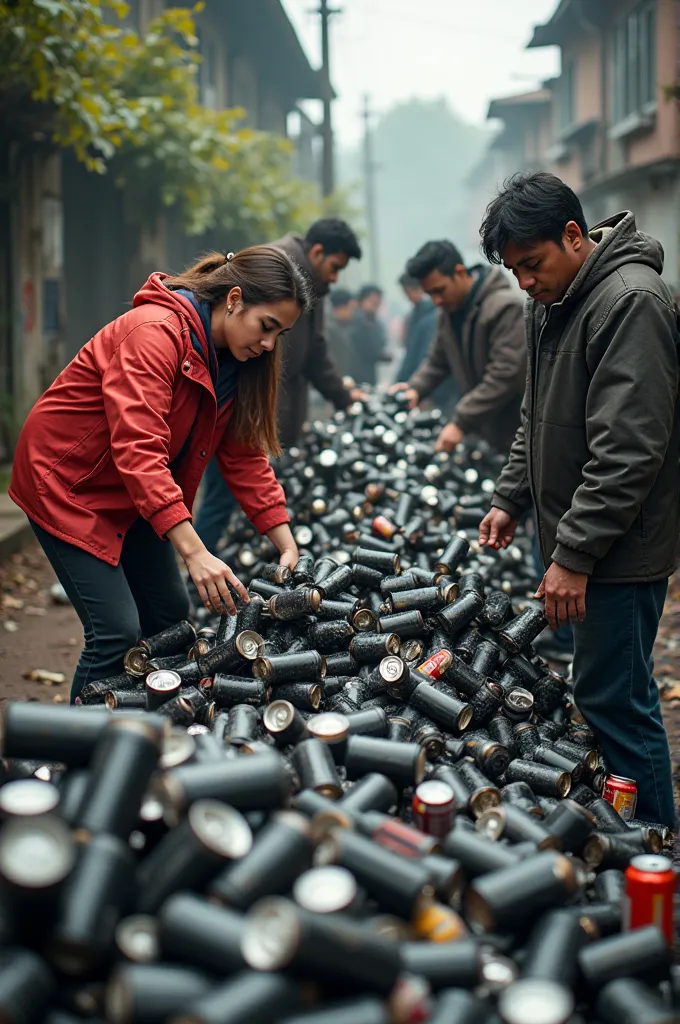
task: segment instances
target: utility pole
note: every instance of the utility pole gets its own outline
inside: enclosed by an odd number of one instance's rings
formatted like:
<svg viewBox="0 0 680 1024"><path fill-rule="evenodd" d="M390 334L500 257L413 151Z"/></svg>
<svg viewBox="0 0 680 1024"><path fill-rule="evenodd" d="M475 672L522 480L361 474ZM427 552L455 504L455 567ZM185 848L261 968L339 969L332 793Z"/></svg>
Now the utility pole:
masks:
<svg viewBox="0 0 680 1024"><path fill-rule="evenodd" d="M370 274L373 282L379 283L380 277L378 242L377 217L375 190L375 174L377 166L373 158L371 123L372 112L370 108L370 100L368 95L364 95L362 117L364 124L363 157L363 170L365 194L365 209L369 240L370 266Z"/></svg>
<svg viewBox="0 0 680 1024"><path fill-rule="evenodd" d="M334 165L332 119L331 103L333 98L330 71L329 23L331 15L341 13L339 8L329 8L327 0L319 0L320 4L315 13L319 14L321 21L321 41L322 59L321 72L323 99L323 119L321 129L323 144L322 171L322 192L324 196L330 195L334 188Z"/></svg>

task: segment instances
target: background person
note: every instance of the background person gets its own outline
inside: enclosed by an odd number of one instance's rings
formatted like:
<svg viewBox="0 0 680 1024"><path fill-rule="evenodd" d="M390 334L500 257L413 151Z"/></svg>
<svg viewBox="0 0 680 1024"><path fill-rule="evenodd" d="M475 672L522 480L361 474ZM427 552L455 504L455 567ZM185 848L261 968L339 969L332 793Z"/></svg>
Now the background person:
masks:
<svg viewBox="0 0 680 1024"><path fill-rule="evenodd" d="M638 791L637 818L676 826L670 757L653 670L652 651L671 573L677 566L680 476L677 412L678 376L677 326L673 299L662 279L663 255L659 242L637 230L633 212L618 214L589 231L576 193L555 176L545 173L515 175L488 208L481 231L486 257L511 269L529 297L526 316L530 372L519 428L507 464L498 480L490 511L480 526L480 543L499 548L511 543L520 514L534 502L542 562L548 567L539 589L552 628L571 621L574 638L573 672L577 707L600 739L609 771L636 780Z"/></svg>
<svg viewBox="0 0 680 1024"><path fill-rule="evenodd" d="M272 244L283 251L305 271L312 286L312 304L299 318L280 346L280 378L278 396L278 428L281 445L288 447L298 442L308 413L308 392L310 383L338 409L345 409L353 400L364 398L363 392L349 389L343 384L342 377L330 354L324 330L323 298L352 258L361 259L361 250L355 234L346 222L336 219L323 219L312 224L305 237L290 234ZM236 502L214 461L208 467L204 480L202 495L195 522L196 531L208 550L214 553Z"/></svg>
<svg viewBox="0 0 680 1024"><path fill-rule="evenodd" d="M327 332L328 342L332 357L342 377L349 376L356 380L357 362L353 342L351 326L357 309L357 299L351 292L343 288L335 288L330 293L329 297L330 313Z"/></svg>
<svg viewBox="0 0 680 1024"><path fill-rule="evenodd" d="M246 602L248 593L229 567L207 550L192 526L190 510L206 463L214 453L231 490L256 528L270 538L285 565L294 566L298 556L281 490L266 455L280 452L276 433L277 341L309 306L310 286L301 270L278 248L259 246L228 257L213 253L176 278L154 273L133 300L133 308L100 330L80 351L35 405L22 428L14 460L10 495L24 512L83 625L85 642L70 692L73 701L86 683L122 672L124 653L139 640L188 617L189 599L174 553L179 553L204 604L218 612L236 612L229 586Z"/></svg>
<svg viewBox="0 0 680 1024"><path fill-rule="evenodd" d="M413 305L410 313L404 318L403 329L404 354L395 376L395 382L408 381L425 361L436 335L438 314L437 308L423 290L419 280L404 272L399 278L399 282L407 299ZM429 397L433 405L441 409L448 415L460 394L454 378L450 375L443 383L433 390Z"/></svg>
<svg viewBox="0 0 680 1024"><path fill-rule="evenodd" d="M355 356L358 372L357 381L374 386L377 382L377 365L382 362L391 362L392 356L388 351L386 330L378 315L382 302L383 292L376 284L365 284L358 292L358 308L352 324L352 333Z"/></svg>
<svg viewBox="0 0 680 1024"><path fill-rule="evenodd" d="M526 381L526 347L523 324L523 303L502 270L479 266L466 268L459 250L450 241L432 241L425 244L407 264L407 272L418 280L439 310L436 338L425 361L407 383L393 386L408 388L411 408L430 395L438 385L452 375L463 395L456 403L449 423L441 430L436 449L450 451L469 433L480 436L501 451L509 449L519 422L521 399Z"/></svg>

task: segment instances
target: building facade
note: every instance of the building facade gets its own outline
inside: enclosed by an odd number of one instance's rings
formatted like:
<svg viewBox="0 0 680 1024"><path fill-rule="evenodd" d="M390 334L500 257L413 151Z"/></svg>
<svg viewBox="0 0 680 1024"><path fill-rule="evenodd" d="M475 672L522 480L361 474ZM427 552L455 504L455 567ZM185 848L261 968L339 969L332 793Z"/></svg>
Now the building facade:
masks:
<svg viewBox="0 0 680 1024"><path fill-rule="evenodd" d="M521 169L548 168L566 181L579 193L589 223L593 224L621 210L632 209L641 228L659 239L665 248L665 277L676 294L680 293L680 112L674 90L680 79L680 0L560 0L549 21L536 27L528 47L559 46L562 73L537 94L501 98L491 103L488 116L502 120L503 126L493 145L502 152L504 174Z"/></svg>

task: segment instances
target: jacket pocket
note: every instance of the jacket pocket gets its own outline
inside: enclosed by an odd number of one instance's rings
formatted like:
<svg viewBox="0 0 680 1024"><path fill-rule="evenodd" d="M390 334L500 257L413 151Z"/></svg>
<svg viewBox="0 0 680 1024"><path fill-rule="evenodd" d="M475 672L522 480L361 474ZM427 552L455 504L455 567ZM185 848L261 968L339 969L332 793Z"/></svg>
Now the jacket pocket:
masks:
<svg viewBox="0 0 680 1024"><path fill-rule="evenodd" d="M94 467L72 485L67 494L71 497L83 490L85 486L98 476L102 472L109 462L111 458L111 451L109 447L103 454L96 463Z"/></svg>

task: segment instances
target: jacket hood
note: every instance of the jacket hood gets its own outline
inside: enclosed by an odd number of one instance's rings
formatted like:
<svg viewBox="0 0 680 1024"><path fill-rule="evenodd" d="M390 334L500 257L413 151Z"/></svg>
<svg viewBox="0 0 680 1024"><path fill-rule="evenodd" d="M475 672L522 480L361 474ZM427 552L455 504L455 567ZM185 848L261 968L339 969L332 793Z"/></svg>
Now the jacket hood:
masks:
<svg viewBox="0 0 680 1024"><path fill-rule="evenodd" d="M482 264L477 264L468 268L468 272L477 275L481 276L481 281L477 289L472 303L476 305L480 303L492 293L506 290L512 293L514 290L513 284L506 271L498 267L491 268Z"/></svg>
<svg viewBox="0 0 680 1024"><path fill-rule="evenodd" d="M589 256L565 294L564 299L577 296L581 298L608 276L624 265L634 263L648 265L660 275L663 269L664 255L662 245L654 238L638 230L634 214L630 211L623 211L601 222L590 230L590 237L596 244L596 248Z"/></svg>
<svg viewBox="0 0 680 1024"><path fill-rule="evenodd" d="M309 277L311 281L317 298L324 296L329 292L330 288L329 284L322 281L317 272L309 260L303 236L293 233L289 233L271 244L281 249L290 257L298 263Z"/></svg>
<svg viewBox="0 0 680 1024"><path fill-rule="evenodd" d="M156 272L150 275L146 282L135 295L133 301L133 307L138 307L146 304L162 306L177 313L184 318L193 334L198 338L207 358L208 348L208 340L198 311L187 298L166 287L164 282L168 275Z"/></svg>

